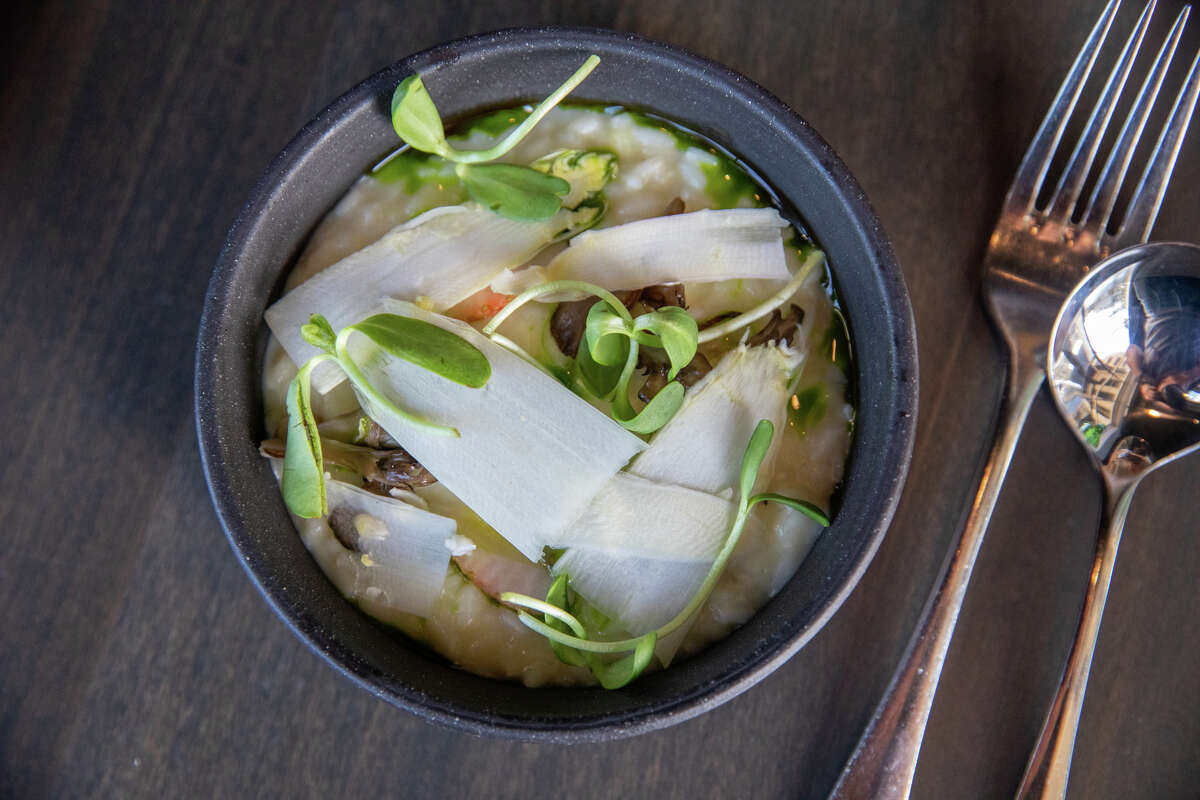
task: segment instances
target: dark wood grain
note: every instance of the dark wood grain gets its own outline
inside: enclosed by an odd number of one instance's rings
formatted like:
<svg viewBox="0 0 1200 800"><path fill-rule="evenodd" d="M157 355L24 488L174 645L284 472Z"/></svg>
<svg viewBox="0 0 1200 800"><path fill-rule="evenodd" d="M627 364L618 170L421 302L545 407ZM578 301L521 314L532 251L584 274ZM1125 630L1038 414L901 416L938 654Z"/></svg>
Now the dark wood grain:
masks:
<svg viewBox="0 0 1200 800"><path fill-rule="evenodd" d="M1093 1L821 3L660 0L654 3L527 0L393 4L374 0L337 3L66 1L21 5L0 35L0 368L0 486L6 551L0 566L0 796L322 796L821 797L833 783L891 673L969 503L1000 391L999 349L977 303L980 258L1011 174L1100 3ZM815 125L856 173L893 239L914 300L922 370L919 438L908 486L891 531L859 587L821 635L779 671L747 694L691 722L632 740L572 748L477 739L427 725L352 688L276 621L234 560L211 510L196 454L190 404L193 342L206 282L227 228L260 172L301 123L354 82L407 53L467 33L532 22L601 25L661 38L726 63L772 90ZM981 557L948 660L917 777L916 797L1010 797L1069 647L1099 518L1099 486L1044 396L1035 407ZM1149 478L1136 499L1099 646L1071 782L1073 798L1194 797L1200 784L1200 565L1193 457ZM1200 220L1200 139L1195 133L1183 152L1156 237L1195 241ZM1158 31L1181 4L1163 0ZM1183 41L1189 55L1200 43L1194 29Z"/></svg>

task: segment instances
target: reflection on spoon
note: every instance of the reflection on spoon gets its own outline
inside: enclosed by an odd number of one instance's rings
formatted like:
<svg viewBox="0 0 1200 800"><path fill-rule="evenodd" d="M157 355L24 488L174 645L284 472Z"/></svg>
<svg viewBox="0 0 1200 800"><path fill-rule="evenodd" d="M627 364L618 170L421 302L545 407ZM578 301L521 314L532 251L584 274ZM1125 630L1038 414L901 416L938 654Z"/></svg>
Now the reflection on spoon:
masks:
<svg viewBox="0 0 1200 800"><path fill-rule="evenodd" d="M1066 300L1055 326L1048 353L1048 378L1059 409L1089 453L1104 481L1106 501L1099 546L1077 637L1061 683L1018 792L1018 797L1065 797L1073 748L1091 663L1124 522L1136 487L1144 476L1157 467L1200 449L1200 247L1184 244L1146 244L1124 250L1095 266Z"/></svg>

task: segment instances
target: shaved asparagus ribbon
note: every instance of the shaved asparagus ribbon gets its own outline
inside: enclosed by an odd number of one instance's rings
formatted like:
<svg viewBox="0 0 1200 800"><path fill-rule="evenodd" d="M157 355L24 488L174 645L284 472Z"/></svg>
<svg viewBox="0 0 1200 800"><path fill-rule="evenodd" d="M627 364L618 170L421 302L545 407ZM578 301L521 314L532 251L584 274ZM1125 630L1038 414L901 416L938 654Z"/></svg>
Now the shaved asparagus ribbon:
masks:
<svg viewBox="0 0 1200 800"><path fill-rule="evenodd" d="M774 434L774 427L770 421L761 419L750 439L742 462L738 511L731 529L699 589L682 610L672 619L657 629L637 638L612 641L592 641L580 634L585 631L583 624L569 612L545 601L515 592L501 593L500 601L526 610L518 610L518 618L524 625L555 643L587 653L618 654L638 650L651 636L659 640L680 628L708 598L724 570L726 564L739 540L753 506L761 502L774 501L793 507L825 526L829 524L828 516L817 507L807 502L770 493L750 494ZM528 611L539 611L563 622L576 634L568 634L531 615Z"/></svg>
<svg viewBox="0 0 1200 800"><path fill-rule="evenodd" d="M478 349L458 335L421 320L410 320L391 314L377 314L345 327L336 334L327 319L318 313L300 328L303 338L321 352L300 366L287 391L290 435L284 458L282 492L288 508L299 517L314 518L325 516L328 510L325 492L324 463L319 430L311 408L311 374L316 366L327 361L334 363L348 376L361 397L386 410L404 423L437 435L459 437L459 431L452 426L439 424L401 408L370 384L348 351L349 336L356 332L364 335L394 357L411 362L452 382L474 389L484 387L491 375L491 365Z"/></svg>

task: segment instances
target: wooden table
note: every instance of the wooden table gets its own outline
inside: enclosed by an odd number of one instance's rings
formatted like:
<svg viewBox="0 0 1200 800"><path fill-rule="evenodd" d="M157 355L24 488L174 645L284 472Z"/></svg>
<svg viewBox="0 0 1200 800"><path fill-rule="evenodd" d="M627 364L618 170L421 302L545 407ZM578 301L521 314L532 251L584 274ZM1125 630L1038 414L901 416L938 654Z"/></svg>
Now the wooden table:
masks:
<svg viewBox="0 0 1200 800"><path fill-rule="evenodd" d="M0 50L0 335L4 556L0 563L0 796L799 797L822 797L829 790L890 677L969 503L1000 395L1000 351L977 302L980 258L1014 168L1101 4L1098 0L885 3L680 0L629 2L254 3L213 0L179 3L98 0L23 4L7 11ZM887 539L858 588L822 634L771 678L718 710L660 733L602 745L567 747L477 739L422 723L352 687L284 629L237 566L211 508L197 456L191 406L193 343L205 286L226 231L258 175L301 124L352 83L405 54L468 33L533 22L610 26L669 41L730 65L780 95L830 140L860 180L891 235L910 288L921 343L920 428L907 489ZM1084 458L1044 395L1037 401L979 561L931 720L914 794L923 798L1009 797L1015 788L1071 640L1094 543L1101 494ZM1084 711L1071 791L1079 798L1195 797L1200 790L1200 574L1194 457L1150 477L1135 500ZM1200 132L1185 147L1155 233L1160 239L1200 239ZM1181 5L1164 0L1156 32ZM1195 29L1184 37L1189 61L1200 40Z"/></svg>

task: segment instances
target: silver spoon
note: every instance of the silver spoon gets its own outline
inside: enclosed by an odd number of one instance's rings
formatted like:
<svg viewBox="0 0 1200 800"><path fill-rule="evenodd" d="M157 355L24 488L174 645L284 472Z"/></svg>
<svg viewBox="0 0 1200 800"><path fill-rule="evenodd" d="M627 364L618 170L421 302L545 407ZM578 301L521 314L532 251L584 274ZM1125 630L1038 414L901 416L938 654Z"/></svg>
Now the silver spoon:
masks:
<svg viewBox="0 0 1200 800"><path fill-rule="evenodd" d="M1200 449L1200 247L1187 244L1161 243L1134 246L1097 264L1070 294L1058 317L1050 343L1047 374L1058 408L1100 471L1105 489L1105 504L1097 553L1078 633L1060 684L1016 797L1064 798L1071 760L1090 667L1125 519L1136 487L1153 469Z"/></svg>

